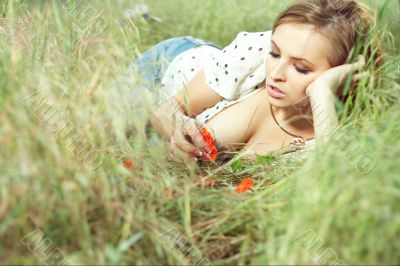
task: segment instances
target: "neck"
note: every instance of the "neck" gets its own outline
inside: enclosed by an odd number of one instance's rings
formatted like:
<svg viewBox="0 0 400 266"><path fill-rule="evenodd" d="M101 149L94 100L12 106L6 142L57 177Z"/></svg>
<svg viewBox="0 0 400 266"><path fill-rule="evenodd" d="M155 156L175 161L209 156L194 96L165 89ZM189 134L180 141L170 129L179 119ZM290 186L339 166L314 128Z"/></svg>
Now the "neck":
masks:
<svg viewBox="0 0 400 266"><path fill-rule="evenodd" d="M290 128L301 129L307 128L311 126L313 127L312 119L312 115L311 111L310 104L307 104L300 107L295 106L283 107L278 107L272 106L273 112L275 117L281 126Z"/></svg>

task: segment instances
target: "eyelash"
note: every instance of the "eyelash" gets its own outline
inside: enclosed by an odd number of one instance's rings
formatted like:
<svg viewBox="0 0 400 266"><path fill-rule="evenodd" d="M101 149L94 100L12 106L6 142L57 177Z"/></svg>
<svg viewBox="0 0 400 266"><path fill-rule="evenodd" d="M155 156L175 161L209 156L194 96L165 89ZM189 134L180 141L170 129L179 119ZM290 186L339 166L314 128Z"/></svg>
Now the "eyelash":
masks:
<svg viewBox="0 0 400 266"><path fill-rule="evenodd" d="M309 74L310 71L309 70L305 70L297 67L296 65L295 67L296 71L297 71L302 74L306 75ZM279 55L274 53L271 51L268 53L274 58L278 58L279 56Z"/></svg>

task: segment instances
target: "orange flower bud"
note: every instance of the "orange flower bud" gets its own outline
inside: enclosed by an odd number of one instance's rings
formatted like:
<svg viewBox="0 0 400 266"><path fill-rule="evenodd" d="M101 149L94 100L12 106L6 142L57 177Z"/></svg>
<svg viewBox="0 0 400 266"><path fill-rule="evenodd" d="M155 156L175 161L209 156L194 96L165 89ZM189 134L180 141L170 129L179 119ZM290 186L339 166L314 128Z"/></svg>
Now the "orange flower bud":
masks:
<svg viewBox="0 0 400 266"><path fill-rule="evenodd" d="M131 170L135 167L134 166L133 160L130 159L128 160L124 162L123 161L123 165L126 169Z"/></svg>
<svg viewBox="0 0 400 266"><path fill-rule="evenodd" d="M210 154L205 154L205 158L208 160L215 161L217 156L218 152L214 145L214 141L211 135L204 126L203 128L202 126L201 130L203 137L209 145L210 150L211 150Z"/></svg>
<svg viewBox="0 0 400 266"><path fill-rule="evenodd" d="M250 178L246 177L244 180L237 185L235 191L239 193L245 192L251 188L252 186L253 188L254 183L252 182Z"/></svg>

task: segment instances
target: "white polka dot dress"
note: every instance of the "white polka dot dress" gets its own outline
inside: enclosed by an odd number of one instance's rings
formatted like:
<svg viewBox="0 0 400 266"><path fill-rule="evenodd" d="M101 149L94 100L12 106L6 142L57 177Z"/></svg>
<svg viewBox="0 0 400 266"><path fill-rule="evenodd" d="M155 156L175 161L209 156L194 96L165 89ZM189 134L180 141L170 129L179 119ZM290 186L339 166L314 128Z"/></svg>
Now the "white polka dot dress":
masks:
<svg viewBox="0 0 400 266"><path fill-rule="evenodd" d="M201 69L203 66L207 66L212 57L216 57L220 50L214 47L205 45L202 45L197 47L192 48L181 53L171 61L167 68L161 81L161 85L159 93L160 101L164 101L175 95L179 91L185 87Z"/></svg>
<svg viewBox="0 0 400 266"><path fill-rule="evenodd" d="M225 99L204 111L195 118L203 123L225 108L252 95L257 90L265 87L265 62L267 55L271 48L271 41L272 31L264 32L239 32L232 43L220 50L214 47L204 45L190 49L178 55L169 65L161 81L160 94L160 101L164 101L175 95L179 91L186 86L193 77L204 67L205 81L208 86Z"/></svg>
<svg viewBox="0 0 400 266"><path fill-rule="evenodd" d="M213 106L209 108L208 108L201 113L194 118L201 122L204 123L210 119L218 113L227 107L245 99L250 96L259 91L261 89L266 87L260 84L259 88L243 96L236 100L230 100L232 101L227 100L223 100L219 102Z"/></svg>
<svg viewBox="0 0 400 266"><path fill-rule="evenodd" d="M271 48L271 42L272 31L265 32L240 32L232 43L223 49L217 56L210 65L205 68L206 84L227 100L235 100L248 93L254 90L257 85L265 79L265 60L267 55Z"/></svg>

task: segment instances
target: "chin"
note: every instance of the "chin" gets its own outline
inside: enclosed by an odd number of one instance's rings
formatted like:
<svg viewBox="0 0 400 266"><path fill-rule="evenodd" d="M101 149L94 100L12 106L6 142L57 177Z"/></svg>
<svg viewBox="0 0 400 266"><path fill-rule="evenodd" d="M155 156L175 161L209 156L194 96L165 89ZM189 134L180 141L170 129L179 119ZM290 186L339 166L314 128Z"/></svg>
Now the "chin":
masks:
<svg viewBox="0 0 400 266"><path fill-rule="evenodd" d="M278 108L286 107L288 106L287 102L282 99L277 99L270 96L268 96L267 100L269 104L275 107L280 107Z"/></svg>

